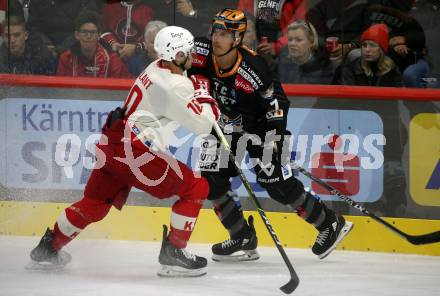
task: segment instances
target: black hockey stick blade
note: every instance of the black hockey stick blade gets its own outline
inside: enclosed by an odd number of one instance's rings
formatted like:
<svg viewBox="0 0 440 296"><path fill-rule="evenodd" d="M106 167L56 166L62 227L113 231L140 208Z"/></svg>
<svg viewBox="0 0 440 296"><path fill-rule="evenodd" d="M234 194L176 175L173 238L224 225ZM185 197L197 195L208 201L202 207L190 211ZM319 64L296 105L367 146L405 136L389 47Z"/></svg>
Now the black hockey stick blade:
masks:
<svg viewBox="0 0 440 296"><path fill-rule="evenodd" d="M370 212L365 208L361 205L354 201L350 198L344 195L336 189L331 186L327 183L319 178L313 175L309 172L294 162L292 160L291 164L293 169L297 169L304 175L310 179L314 181L326 189L332 194L338 196L342 200L362 213L370 217L377 222L381 224L398 235L405 239L412 244L417 245L422 245L427 244L436 243L440 242L440 231L419 235L412 235L408 234L397 228L381 218L374 214Z"/></svg>
<svg viewBox="0 0 440 296"><path fill-rule="evenodd" d="M435 231L437 232L434 232L422 235L417 235L419 236L413 235L408 235L406 238L409 242L415 245L419 245L435 243L440 242L440 231Z"/></svg>
<svg viewBox="0 0 440 296"><path fill-rule="evenodd" d="M286 294L290 294L298 287L299 283L299 279L295 272L293 275L291 272L291 277L290 281L281 287L280 286L280 290Z"/></svg>
<svg viewBox="0 0 440 296"><path fill-rule="evenodd" d="M256 198L247 180L243 180L243 183L247 190L251 198L255 204L258 212L264 223L282 258L286 266L289 271L291 277L290 281L281 287L280 286L280 290L287 294L292 293L298 286L300 282L299 278L283 247L276 234L265 213L260 204ZM239 174L245 179L245 176L240 172Z"/></svg>

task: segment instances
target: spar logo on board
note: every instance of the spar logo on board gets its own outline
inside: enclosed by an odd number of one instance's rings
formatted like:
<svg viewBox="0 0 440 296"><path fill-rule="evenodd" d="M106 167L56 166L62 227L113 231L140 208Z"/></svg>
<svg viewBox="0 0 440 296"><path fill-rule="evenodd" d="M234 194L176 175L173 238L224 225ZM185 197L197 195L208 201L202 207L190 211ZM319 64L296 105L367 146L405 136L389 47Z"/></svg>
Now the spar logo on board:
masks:
<svg viewBox="0 0 440 296"><path fill-rule="evenodd" d="M295 137L293 144L296 154L295 161L316 176L347 196L358 202L374 202L381 198L383 191L383 180L384 160L383 148L386 142L383 132L383 122L381 117L373 111L355 110L305 109L296 109L288 114L288 128ZM299 174L297 176L303 183L305 187L309 187L325 200L339 201L339 199L317 184Z"/></svg>
<svg viewBox="0 0 440 296"><path fill-rule="evenodd" d="M440 114L432 113L422 113L417 115L411 120L410 127L410 193L413 200L418 204L428 206L440 206Z"/></svg>
<svg viewBox="0 0 440 296"><path fill-rule="evenodd" d="M344 195L352 197L358 194L360 190L361 159L355 154L349 153L341 153L340 150L342 148L343 142L342 138L337 135L330 135L328 145L331 151L332 152L319 152L312 155L312 174L317 177L326 181L331 186L336 189ZM316 182L312 182L312 188L317 194L324 195L329 195L329 191Z"/></svg>

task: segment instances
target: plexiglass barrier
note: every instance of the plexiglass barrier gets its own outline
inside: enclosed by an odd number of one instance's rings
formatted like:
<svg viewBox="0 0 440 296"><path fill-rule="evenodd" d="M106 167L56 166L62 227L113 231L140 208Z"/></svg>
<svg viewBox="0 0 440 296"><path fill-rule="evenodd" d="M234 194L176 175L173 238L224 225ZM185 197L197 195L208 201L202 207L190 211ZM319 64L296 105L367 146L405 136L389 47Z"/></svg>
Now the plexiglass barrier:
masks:
<svg viewBox="0 0 440 296"><path fill-rule="evenodd" d="M291 104L288 116L288 128L292 133L289 150L291 159L316 176L324 180L355 201L363 204L381 216L438 219L440 211L440 112L440 91L392 88L378 88L338 86L284 85ZM0 103L0 200L71 202L82 197L82 191L96 159L94 145L99 138L101 128L109 111L122 104L131 85L131 80L115 80L80 78L49 78L30 76L0 75L1 92ZM178 159L195 169L200 146L197 137L182 128L175 134L180 143L171 149L171 153ZM346 214L359 215L357 211L340 201L314 182L295 171L295 176L314 191L334 208ZM263 189L256 183L251 164L247 156L243 163L243 168L264 208L269 211L286 211L285 207L270 199ZM146 198L144 193L133 191L128 204L167 206L171 201ZM246 192L238 178L233 181L233 188L240 196L245 209L254 209L251 203L246 197ZM82 87L72 88L73 82Z"/></svg>
<svg viewBox="0 0 440 296"><path fill-rule="evenodd" d="M126 78L137 76L156 56L153 45L154 37L163 26L175 25L187 28L196 36L210 37L212 19L216 13L227 7L244 11L247 18L247 30L243 37L243 44L263 56L283 83L298 84L325 84L435 88L440 87L440 43L437 33L440 29L440 0L434 0L343 0L294 0L290 1L246 0L229 1L167 0L154 1L140 0L123 1L109 0L68 1L2 0L0 4L0 20L2 24L2 45L0 51L0 73L9 73L60 76L76 76Z"/></svg>

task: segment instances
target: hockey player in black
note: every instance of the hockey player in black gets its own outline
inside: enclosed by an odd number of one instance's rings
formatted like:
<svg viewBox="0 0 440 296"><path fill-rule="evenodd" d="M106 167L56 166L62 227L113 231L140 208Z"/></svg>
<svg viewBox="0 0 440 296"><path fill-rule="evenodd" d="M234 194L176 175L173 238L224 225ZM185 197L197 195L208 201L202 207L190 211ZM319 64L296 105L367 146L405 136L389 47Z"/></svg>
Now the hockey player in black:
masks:
<svg viewBox="0 0 440 296"><path fill-rule="evenodd" d="M222 115L219 124L231 139L231 145L234 155L243 155L245 148L252 159L256 160L255 170L257 175L257 181L268 193L272 199L288 206L307 222L313 225L320 232L312 248L313 253L322 259L328 255L353 227L352 222L346 222L344 218L326 207L315 195L304 190L303 184L293 176L288 157L288 145L283 145L285 136L289 134L286 128L289 102L284 93L279 82L273 79L265 62L260 56L241 45L246 26L246 17L242 11L233 9L224 9L215 16L212 23L211 40L204 38L195 39L197 55L189 72L190 75L199 74L209 78L212 95L218 102ZM255 260L259 258L257 251L257 240L252 217L246 221L240 208L228 192L231 186L230 178L238 174L232 164L222 165L221 149L217 149L219 163L208 164L204 160L201 165L202 175L208 180L210 187L208 198L213 202L215 212L230 235L230 239L212 246L213 261L238 261ZM207 138L204 147L213 147L208 143L213 139Z"/></svg>

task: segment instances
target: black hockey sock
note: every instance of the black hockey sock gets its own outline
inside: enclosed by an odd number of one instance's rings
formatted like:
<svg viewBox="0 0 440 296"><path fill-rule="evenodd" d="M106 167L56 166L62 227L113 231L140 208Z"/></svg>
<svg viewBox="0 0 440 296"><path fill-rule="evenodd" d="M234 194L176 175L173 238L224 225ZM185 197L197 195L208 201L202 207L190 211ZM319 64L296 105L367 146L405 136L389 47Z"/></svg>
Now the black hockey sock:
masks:
<svg viewBox="0 0 440 296"><path fill-rule="evenodd" d="M290 206L297 211L297 214L307 222L311 224L316 227L319 231L325 223L329 221L328 220L334 217L334 212L327 208L326 205L321 202L318 197L308 192L304 192L298 200Z"/></svg>
<svg viewBox="0 0 440 296"><path fill-rule="evenodd" d="M243 237L249 230L247 223L243 216L241 205L234 201L232 197L228 193L220 198L213 201L214 206L214 210L223 225L228 231L230 235L231 239L237 239Z"/></svg>

